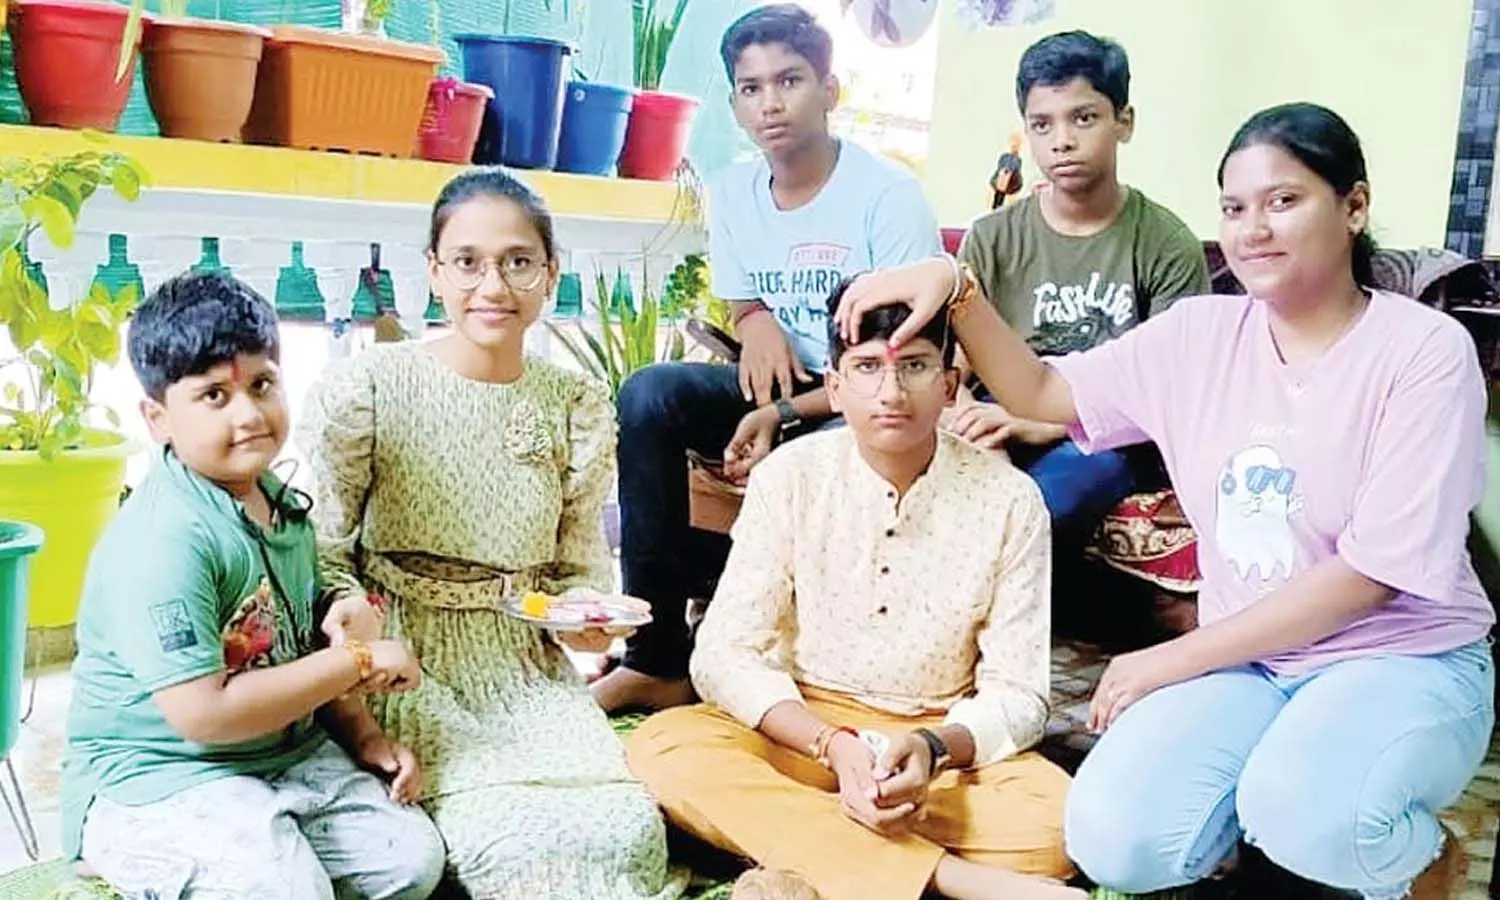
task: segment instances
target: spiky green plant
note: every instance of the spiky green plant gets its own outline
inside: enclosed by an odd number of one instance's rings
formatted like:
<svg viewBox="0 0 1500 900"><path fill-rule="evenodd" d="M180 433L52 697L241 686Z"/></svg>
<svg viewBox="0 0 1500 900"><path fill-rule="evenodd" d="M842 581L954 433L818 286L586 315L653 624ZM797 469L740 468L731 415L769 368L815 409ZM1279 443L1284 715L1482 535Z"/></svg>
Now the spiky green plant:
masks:
<svg viewBox="0 0 1500 900"><path fill-rule="evenodd" d="M642 90L658 90L668 58L690 0L678 0L671 15L664 19L659 16L657 0L632 0L632 13L634 44L633 66L635 86Z"/></svg>
<svg viewBox="0 0 1500 900"><path fill-rule="evenodd" d="M612 287L603 272L596 272L595 322L580 325L576 335L549 321L547 326L582 369L609 385L612 397L617 397L620 387L633 372L657 362L682 360L686 351L685 338L677 324L684 311L673 303L656 298L648 286L637 301L626 278L618 277ZM659 329L664 323L670 328L659 347Z"/></svg>

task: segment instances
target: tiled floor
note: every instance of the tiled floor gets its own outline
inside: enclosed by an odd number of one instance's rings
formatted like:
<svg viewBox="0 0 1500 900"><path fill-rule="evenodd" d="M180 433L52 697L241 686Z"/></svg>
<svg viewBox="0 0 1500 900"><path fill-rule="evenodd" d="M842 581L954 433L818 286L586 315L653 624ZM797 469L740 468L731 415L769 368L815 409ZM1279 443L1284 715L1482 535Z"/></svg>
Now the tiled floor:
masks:
<svg viewBox="0 0 1500 900"><path fill-rule="evenodd" d="M44 860L59 855L58 781L66 711L71 685L65 669L44 674L38 681L36 704L32 719L23 727L15 758L32 815L39 834ZM1500 736L1496 737L1482 771L1457 804L1443 815L1446 822L1467 845L1470 861L1470 890L1451 900L1486 900L1500 810ZM1088 696L1103 669L1106 657L1086 645L1059 645L1054 652L1054 715L1049 729L1056 737L1054 743L1081 753L1093 742L1081 725L1086 714ZM0 820L0 872L7 872L29 863L9 822Z"/></svg>

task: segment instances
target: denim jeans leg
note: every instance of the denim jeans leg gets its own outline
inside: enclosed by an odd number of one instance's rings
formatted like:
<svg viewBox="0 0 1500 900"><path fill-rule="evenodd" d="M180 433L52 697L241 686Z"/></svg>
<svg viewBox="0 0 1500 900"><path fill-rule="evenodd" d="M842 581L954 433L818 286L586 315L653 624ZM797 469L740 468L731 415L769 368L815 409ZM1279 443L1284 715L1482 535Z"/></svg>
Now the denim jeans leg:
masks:
<svg viewBox="0 0 1500 900"><path fill-rule="evenodd" d="M691 646L685 618L687 599L697 589L704 567L695 560L702 539L689 526L686 456L688 449L718 459L740 420L751 409L740 393L735 366L696 363L662 363L635 372L622 387L618 399L619 426L618 473L621 520L621 561L624 591L652 603L654 621L630 638L624 664L630 669L656 677L685 678Z"/></svg>
<svg viewBox="0 0 1500 900"><path fill-rule="evenodd" d="M1457 798L1484 760L1494 722L1494 666L1487 640L1436 655L1375 655L1343 661L1283 686L1292 696L1248 760L1238 790L1238 813L1248 841L1262 850L1271 861L1305 879L1360 894L1369 900L1392 900L1406 896L1410 883L1433 861L1443 846L1437 813Z"/></svg>

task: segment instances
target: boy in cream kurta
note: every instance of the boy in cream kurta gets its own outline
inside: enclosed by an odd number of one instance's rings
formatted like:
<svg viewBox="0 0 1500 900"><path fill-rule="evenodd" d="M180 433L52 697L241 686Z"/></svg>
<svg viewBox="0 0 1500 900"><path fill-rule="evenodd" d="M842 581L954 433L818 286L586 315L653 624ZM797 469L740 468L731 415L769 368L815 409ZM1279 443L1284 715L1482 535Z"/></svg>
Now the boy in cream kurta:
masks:
<svg viewBox="0 0 1500 900"><path fill-rule="evenodd" d="M628 746L631 765L679 826L718 846L803 877L828 900L915 900L930 888L954 898L1066 898L1083 894L1029 876L1066 877L1072 870L1062 851L1061 814L1068 778L1029 748L1043 736L1049 686L1049 519L1037 487L1003 456L937 431L937 419L957 388L945 323L930 327L895 351L885 341L907 313L894 309L882 318L869 318L850 346L834 335L830 388L851 427L810 436L777 450L753 472L728 564L698 636L690 673L705 704L662 712L645 723Z"/></svg>

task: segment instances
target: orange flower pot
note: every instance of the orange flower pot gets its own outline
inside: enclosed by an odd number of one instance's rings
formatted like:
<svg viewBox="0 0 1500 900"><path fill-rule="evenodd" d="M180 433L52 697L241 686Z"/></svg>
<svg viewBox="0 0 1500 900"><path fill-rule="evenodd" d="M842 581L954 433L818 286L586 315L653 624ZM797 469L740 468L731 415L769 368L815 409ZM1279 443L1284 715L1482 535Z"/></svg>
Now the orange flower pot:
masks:
<svg viewBox="0 0 1500 900"><path fill-rule="evenodd" d="M145 22L142 49L147 99L164 136L220 142L238 142L250 112L256 84L258 66L269 31L257 27L226 22L193 19L153 18Z"/></svg>
<svg viewBox="0 0 1500 900"><path fill-rule="evenodd" d="M438 48L368 36L344 34L304 27L280 26L272 29L259 70L254 102L244 135L251 142L314 150L333 150L408 158L416 144L430 84L445 56Z"/></svg>

